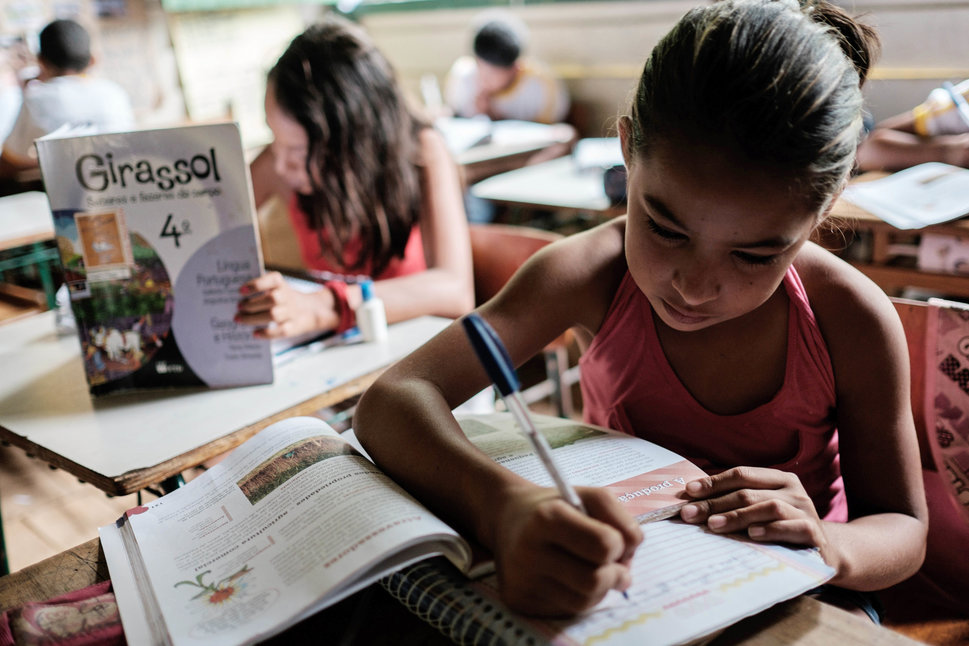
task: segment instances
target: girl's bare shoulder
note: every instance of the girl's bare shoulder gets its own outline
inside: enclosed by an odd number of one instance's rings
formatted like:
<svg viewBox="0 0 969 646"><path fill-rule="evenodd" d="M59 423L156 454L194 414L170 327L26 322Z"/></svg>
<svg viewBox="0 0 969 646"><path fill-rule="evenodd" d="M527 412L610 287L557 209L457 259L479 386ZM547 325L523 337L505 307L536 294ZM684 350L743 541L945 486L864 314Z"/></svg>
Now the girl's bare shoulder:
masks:
<svg viewBox="0 0 969 646"><path fill-rule="evenodd" d="M542 261L546 269L570 284L571 289L586 283L601 284L601 280L607 280L616 273L620 279L626 268L624 249L625 217L619 217L588 230L570 235L564 239L546 248Z"/></svg>
<svg viewBox="0 0 969 646"><path fill-rule="evenodd" d="M599 326L626 271L623 239L625 228L625 218L618 218L585 231L573 234L546 247L530 259L521 273L521 289L530 286L531 296L536 297L558 320L566 322L565 327L579 326L593 333Z"/></svg>
<svg viewBox="0 0 969 646"><path fill-rule="evenodd" d="M896 348L899 341L904 342L904 333L894 306L883 290L855 267L815 244L809 242L795 260L795 267L805 287L813 312L833 358L843 355L847 357L886 355L891 348Z"/></svg>

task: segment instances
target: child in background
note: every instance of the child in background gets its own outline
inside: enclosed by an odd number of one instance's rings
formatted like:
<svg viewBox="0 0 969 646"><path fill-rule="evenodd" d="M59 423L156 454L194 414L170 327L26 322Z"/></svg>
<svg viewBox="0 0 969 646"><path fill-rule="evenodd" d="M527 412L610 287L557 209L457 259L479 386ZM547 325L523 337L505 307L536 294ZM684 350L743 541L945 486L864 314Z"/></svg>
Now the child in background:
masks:
<svg viewBox="0 0 969 646"><path fill-rule="evenodd" d="M529 260L497 297L479 309L504 341L514 362L521 363L566 329L574 328L584 345L581 380L586 421L634 434L676 450L711 474L689 484L681 519L723 533L742 533L753 540L814 546L836 571L829 590L868 591L890 586L917 571L925 550L926 510L909 391L908 355L903 331L892 304L877 286L846 263L808 241L850 174L862 125L862 83L876 48L875 35L827 2L724 0L690 10L653 50L644 68L629 116L620 117L620 134L628 170L629 214L544 248ZM488 382L459 323L387 371L359 402L354 426L358 437L379 466L437 512L495 552L501 596L514 610L539 615L568 615L592 606L610 590L631 586L628 564L643 535L634 521L603 489L579 488L588 517L568 505L554 490L536 487L480 454L464 437L449 410ZM872 614L866 595L858 594L858 608Z"/></svg>
<svg viewBox="0 0 969 646"><path fill-rule="evenodd" d="M125 90L114 81L89 74L95 62L91 52L91 36L84 26L73 20L59 19L46 24L38 36L39 51L37 55L38 75L24 85L19 113L2 143L0 155L0 177L12 177L23 171L39 167L34 140L52 132L65 125L85 125L104 132L129 130L135 126L135 119L130 100Z"/></svg>
<svg viewBox="0 0 969 646"><path fill-rule="evenodd" d="M332 17L297 36L267 75L266 120L275 137L270 150L275 174L293 192L288 209L306 267L342 275L366 275L376 279L374 293L384 301L389 323L426 314L457 317L474 307L470 245L458 171L441 136L408 107L390 64L361 30L343 19ZM306 293L292 289L276 271L243 284L236 322L259 327L255 335L269 338L290 337L314 331L343 331L355 325L354 311L362 299L359 284L333 279L321 291ZM255 185L262 174L253 173L256 194L265 193L265 187Z"/></svg>
<svg viewBox="0 0 969 646"><path fill-rule="evenodd" d="M511 119L540 122L549 124L564 121L571 105L569 95L564 83L543 62L528 58L524 54L527 43L527 29L524 23L511 14L501 11L488 11L477 18L472 47L474 56L462 56L455 61L449 71L445 88L447 103L457 117L471 117L485 115L494 120Z"/></svg>
<svg viewBox="0 0 969 646"><path fill-rule="evenodd" d="M961 115L948 91L943 86L933 90L924 102L912 109L879 122L860 146L858 152L858 166L861 171L877 170L896 171L927 162L942 162L957 166L969 168L969 123ZM965 80L954 87L954 91L966 98L969 94L969 80Z"/></svg>

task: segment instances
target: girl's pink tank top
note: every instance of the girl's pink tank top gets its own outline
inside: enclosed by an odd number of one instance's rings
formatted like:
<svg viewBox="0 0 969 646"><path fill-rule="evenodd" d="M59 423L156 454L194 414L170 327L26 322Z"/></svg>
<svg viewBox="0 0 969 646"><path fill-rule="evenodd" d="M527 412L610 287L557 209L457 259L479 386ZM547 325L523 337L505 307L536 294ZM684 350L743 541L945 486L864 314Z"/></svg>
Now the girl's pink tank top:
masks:
<svg viewBox="0 0 969 646"><path fill-rule="evenodd" d="M782 281L790 300L788 343L784 384L769 402L737 415L718 415L707 410L688 392L669 364L657 336L651 306L627 271L601 328L580 360L584 416L586 421L650 440L686 457L711 475L735 466L770 467L798 474L820 517L830 521L847 521L847 508L840 468L835 412L835 381L829 355L800 279L792 265Z"/></svg>
<svg viewBox="0 0 969 646"><path fill-rule="evenodd" d="M319 237L315 231L309 227L306 216L299 207L298 197L294 194L289 203L289 212L290 220L298 241L304 265L310 269L338 273L347 273L348 268L334 265L323 256ZM416 224L412 230L406 246L403 258L392 258L380 276L373 276L369 264L358 271L352 272L370 276L375 279L385 279L422 272L427 269L420 229ZM355 257L357 249L352 246L347 251L347 258Z"/></svg>

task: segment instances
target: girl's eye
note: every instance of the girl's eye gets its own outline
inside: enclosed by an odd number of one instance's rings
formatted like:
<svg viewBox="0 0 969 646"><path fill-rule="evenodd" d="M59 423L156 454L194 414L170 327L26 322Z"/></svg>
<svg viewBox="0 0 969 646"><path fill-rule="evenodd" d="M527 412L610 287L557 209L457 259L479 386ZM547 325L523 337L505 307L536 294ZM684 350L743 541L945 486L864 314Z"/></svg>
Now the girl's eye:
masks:
<svg viewBox="0 0 969 646"><path fill-rule="evenodd" d="M734 251L733 254L735 258L748 265L761 266L767 266L776 262L779 256L777 255L758 255L740 251Z"/></svg>
<svg viewBox="0 0 969 646"><path fill-rule="evenodd" d="M664 240L673 241L679 241L688 240L687 236L682 234L660 226L651 218L646 218L647 226L650 231Z"/></svg>

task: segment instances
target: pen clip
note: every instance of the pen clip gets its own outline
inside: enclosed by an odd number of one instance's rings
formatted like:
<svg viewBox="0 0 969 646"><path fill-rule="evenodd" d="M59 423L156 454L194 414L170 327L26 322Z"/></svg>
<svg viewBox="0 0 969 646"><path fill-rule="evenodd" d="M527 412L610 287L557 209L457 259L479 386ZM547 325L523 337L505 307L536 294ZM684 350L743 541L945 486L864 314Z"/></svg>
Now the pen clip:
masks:
<svg viewBox="0 0 969 646"><path fill-rule="evenodd" d="M471 312L462 320L462 324L474 350L489 377L499 391L503 398L520 389L520 383L509 355L500 338L491 326L475 312Z"/></svg>

